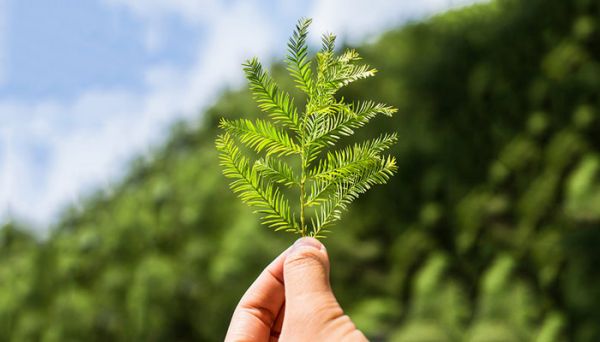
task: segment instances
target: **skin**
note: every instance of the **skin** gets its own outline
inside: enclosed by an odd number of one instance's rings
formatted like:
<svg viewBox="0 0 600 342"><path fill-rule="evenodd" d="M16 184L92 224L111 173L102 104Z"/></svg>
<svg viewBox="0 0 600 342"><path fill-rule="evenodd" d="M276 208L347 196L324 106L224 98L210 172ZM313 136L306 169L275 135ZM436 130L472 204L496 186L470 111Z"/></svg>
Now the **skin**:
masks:
<svg viewBox="0 0 600 342"><path fill-rule="evenodd" d="M230 341L367 341L366 337L358 330L348 316L344 314L331 289L329 281L329 260L325 247L315 238L302 238L281 254L270 264L264 270L243 296L234 312L225 340Z"/></svg>

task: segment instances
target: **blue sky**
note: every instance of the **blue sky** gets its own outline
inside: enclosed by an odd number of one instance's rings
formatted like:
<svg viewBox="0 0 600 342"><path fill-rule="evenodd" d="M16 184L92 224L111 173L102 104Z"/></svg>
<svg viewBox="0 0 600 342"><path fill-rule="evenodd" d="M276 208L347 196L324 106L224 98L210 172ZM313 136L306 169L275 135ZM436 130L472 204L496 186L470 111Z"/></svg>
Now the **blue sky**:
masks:
<svg viewBox="0 0 600 342"><path fill-rule="evenodd" d="M276 1L272 0L61 0L0 0L0 221L15 218L25 221L42 234L67 204L75 203L89 192L113 184L122 173L128 160L147 151L148 147L161 142L170 124L179 118L193 120L204 107L209 106L224 86L243 86L240 64L253 55L267 61L281 57L285 51L285 43L297 19L303 16L314 18L311 40L315 44L324 31L334 32L347 41L356 42L372 38L387 28L399 25L409 19L418 19L473 0L415 0L407 1L371 0Z"/></svg>
<svg viewBox="0 0 600 342"><path fill-rule="evenodd" d="M165 36L177 36L181 41L169 40L165 40L162 47L153 51L148 51L140 37L144 35L144 28L141 20L130 15L126 10L111 8L99 2L88 1L57 0L53 1L15 1L10 4L8 47L10 57L7 62L5 77L10 80L0 90L0 96L26 100L33 100L54 98L71 99L82 89L90 87L110 87L119 86L142 92L144 68L163 61L184 65L192 63L195 51L191 45L181 44L182 41L192 41L201 38L203 31L191 29L173 18L165 25Z"/></svg>

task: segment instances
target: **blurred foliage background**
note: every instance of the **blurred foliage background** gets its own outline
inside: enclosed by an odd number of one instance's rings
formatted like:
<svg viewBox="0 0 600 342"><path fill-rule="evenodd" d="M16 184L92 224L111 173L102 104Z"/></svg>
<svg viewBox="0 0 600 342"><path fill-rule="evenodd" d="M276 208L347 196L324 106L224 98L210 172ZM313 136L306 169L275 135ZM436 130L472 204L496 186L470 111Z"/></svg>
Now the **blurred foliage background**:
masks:
<svg viewBox="0 0 600 342"><path fill-rule="evenodd" d="M389 185L377 187L359 199L325 242L331 255L333 287L344 309L373 341L600 341L600 35L600 3L596 0L500 0L456 10L386 33L373 43L356 47L367 62L382 71L374 79L353 84L344 95L351 99L372 99L396 105L400 111L394 118L379 118L358 133L356 140L395 129L401 140L392 152L398 157L399 173ZM132 163L129 174L115 186L101 191L66 211L47 239L38 239L16 221L0 228L0 341L221 341L236 302L264 266L296 237L261 228L255 216L231 194L218 166L214 142L218 117L260 116L246 90L229 90L195 122L183 122L175 126L167 143ZM292 88L281 64L273 65L274 78Z"/></svg>

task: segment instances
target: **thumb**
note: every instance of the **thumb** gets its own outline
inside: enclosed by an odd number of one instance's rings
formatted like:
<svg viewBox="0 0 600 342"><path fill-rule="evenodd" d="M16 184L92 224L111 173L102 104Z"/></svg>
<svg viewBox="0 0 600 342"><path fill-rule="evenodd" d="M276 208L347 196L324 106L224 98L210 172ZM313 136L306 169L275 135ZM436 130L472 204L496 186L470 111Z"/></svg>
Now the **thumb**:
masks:
<svg viewBox="0 0 600 342"><path fill-rule="evenodd" d="M337 341L341 340L366 341L363 335L356 328L349 318L344 314L331 289L329 281L329 260L325 247L317 240L313 238L300 238L289 251L284 262L283 271L285 294L285 311L280 341Z"/></svg>
<svg viewBox="0 0 600 342"><path fill-rule="evenodd" d="M283 268L285 288L285 295L288 300L298 297L304 297L308 298L323 295L333 295L331 291L329 280L329 259L325 248L323 244L314 238L305 237L297 240L289 251L286 257Z"/></svg>
<svg viewBox="0 0 600 342"><path fill-rule="evenodd" d="M284 325L289 324L304 327L308 324L316 327L316 320L320 325L343 314L343 313L331 289L329 279L329 259L325 247L317 240L313 238L300 238L289 251L284 262L283 270L285 299L286 304Z"/></svg>

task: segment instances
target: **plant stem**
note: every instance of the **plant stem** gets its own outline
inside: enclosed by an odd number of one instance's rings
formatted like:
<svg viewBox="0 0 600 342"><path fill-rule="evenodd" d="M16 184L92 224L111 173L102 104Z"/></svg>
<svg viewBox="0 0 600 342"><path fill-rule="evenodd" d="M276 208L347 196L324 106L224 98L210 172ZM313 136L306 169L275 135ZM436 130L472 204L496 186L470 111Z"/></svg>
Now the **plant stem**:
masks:
<svg viewBox="0 0 600 342"><path fill-rule="evenodd" d="M307 230L305 224L305 193L306 169L306 160L305 149L306 145L305 132L306 121L308 114L308 104L307 106L302 119L300 132L301 148L301 167L300 190L300 213L301 229L301 233L302 237L307 236Z"/></svg>
<svg viewBox="0 0 600 342"><path fill-rule="evenodd" d="M305 205L304 200L305 195L304 192L304 169L303 167L300 185L300 210L301 230L301 234L303 237L306 236L306 231L304 213L304 209Z"/></svg>
<svg viewBox="0 0 600 342"><path fill-rule="evenodd" d="M304 213L305 203L305 145L305 141L304 137L301 137L302 140L301 165L300 192L300 212L301 230L301 234L303 237L306 236L305 217ZM302 134L304 130L304 121L303 119L302 130Z"/></svg>

